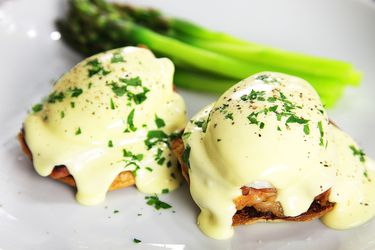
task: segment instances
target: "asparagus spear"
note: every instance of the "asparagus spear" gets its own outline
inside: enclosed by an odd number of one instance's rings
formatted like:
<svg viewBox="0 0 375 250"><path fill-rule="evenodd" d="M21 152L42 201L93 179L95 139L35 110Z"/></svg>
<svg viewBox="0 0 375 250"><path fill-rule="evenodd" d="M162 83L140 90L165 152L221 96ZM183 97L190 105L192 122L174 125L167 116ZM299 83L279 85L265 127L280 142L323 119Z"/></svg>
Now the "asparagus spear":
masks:
<svg viewBox="0 0 375 250"><path fill-rule="evenodd" d="M102 0L71 0L69 13L66 19L58 22L59 28L63 34L63 38L80 52L90 55L101 51L128 45L144 44L159 55L171 58L177 66L175 84L193 89L221 93L231 85L253 73L266 70L272 70L295 74L300 76L311 82L321 96L324 102L330 106L341 96L346 82L354 84L359 82L358 74L350 64L286 52L243 41L225 34L214 32L182 20L176 19L167 19L155 10L134 8L115 4L110 4ZM289 68L289 60L298 64ZM307 66L302 65L305 60Z"/></svg>
<svg viewBox="0 0 375 250"><path fill-rule="evenodd" d="M137 8L124 5L114 5L119 9L121 13L125 12L138 21L138 20L146 26L152 29L152 20L159 24L162 23L164 28L158 32L185 42L192 45L255 64L262 65L272 71L278 71L310 79L325 77L334 79L345 84L348 83L358 87L362 77L360 72L354 69L352 64L346 62L291 52L262 45L242 40L223 33L213 32L202 27L187 21L175 18L168 18L164 16L158 11L153 9ZM146 16L148 22L142 22Z"/></svg>

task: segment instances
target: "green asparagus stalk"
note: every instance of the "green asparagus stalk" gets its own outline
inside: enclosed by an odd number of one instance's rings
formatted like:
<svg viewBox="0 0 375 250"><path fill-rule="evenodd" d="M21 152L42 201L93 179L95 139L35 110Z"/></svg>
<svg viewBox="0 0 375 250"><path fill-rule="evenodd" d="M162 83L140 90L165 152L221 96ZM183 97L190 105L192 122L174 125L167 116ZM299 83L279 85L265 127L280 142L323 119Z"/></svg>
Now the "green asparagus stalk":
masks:
<svg viewBox="0 0 375 250"><path fill-rule="evenodd" d="M245 61L253 64L262 65L270 71L278 71L299 76L305 78L314 78L325 77L334 79L345 84L350 84L357 87L362 78L361 73L354 69L350 63L292 52L261 45L239 39L223 33L213 32L185 20L164 17L161 13L152 9L136 8L120 5L115 6L120 9L120 13L124 11L137 20L141 17L148 17L148 22L144 24L148 27L154 17L157 23L163 23L163 33L192 45Z"/></svg>
<svg viewBox="0 0 375 250"><path fill-rule="evenodd" d="M349 63L313 57L271 48L241 40L225 34L211 31L186 21L162 16L160 12L150 9L136 8L115 4L110 4L102 0L71 0L67 18L58 22L58 26L64 38L69 44L82 53L89 55L106 50L129 45L145 45L152 50L159 56L166 56L172 59L176 66L175 84L186 88L217 93L221 93L235 83L251 74L261 71L278 71L296 75L306 79L314 86L327 106L332 106L342 94L347 83L358 84L360 75Z"/></svg>

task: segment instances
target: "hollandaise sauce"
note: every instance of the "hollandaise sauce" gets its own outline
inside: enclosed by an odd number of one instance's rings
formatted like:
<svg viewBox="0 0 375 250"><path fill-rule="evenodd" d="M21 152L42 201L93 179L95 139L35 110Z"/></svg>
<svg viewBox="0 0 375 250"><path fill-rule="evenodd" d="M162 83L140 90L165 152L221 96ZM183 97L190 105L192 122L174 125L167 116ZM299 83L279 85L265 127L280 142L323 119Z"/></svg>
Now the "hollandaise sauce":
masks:
<svg viewBox="0 0 375 250"><path fill-rule="evenodd" d="M198 220L199 227L207 235L217 239L228 239L233 233L232 218L236 211L234 199L241 195L241 186L247 186L256 188L273 187L277 189L277 200L282 205L284 216L297 216L307 211L316 196L331 188L329 200L336 203L333 210L321 219L327 226L338 229L348 228L364 223L375 215L375 172L373 163L350 137L330 123L325 110L318 95L308 82L296 77L278 73L264 72L252 76L233 86L214 103L204 108L187 125L183 137L185 147L184 158L189 167L190 189L193 198L201 210Z"/></svg>
<svg viewBox="0 0 375 250"><path fill-rule="evenodd" d="M64 75L53 87L53 91L42 104L35 106L24 123L25 140L32 153L35 169L41 176L48 176L56 165L65 165L76 182L78 202L85 205L94 205L103 201L110 185L120 172L131 171L135 177L137 189L145 193L160 193L164 190L173 190L180 185L181 179L176 160L169 147L170 136L183 128L186 122L186 114L184 101L173 89L173 79L174 67L171 61L165 58L158 59L147 49L131 47L127 47L95 55L81 62Z"/></svg>

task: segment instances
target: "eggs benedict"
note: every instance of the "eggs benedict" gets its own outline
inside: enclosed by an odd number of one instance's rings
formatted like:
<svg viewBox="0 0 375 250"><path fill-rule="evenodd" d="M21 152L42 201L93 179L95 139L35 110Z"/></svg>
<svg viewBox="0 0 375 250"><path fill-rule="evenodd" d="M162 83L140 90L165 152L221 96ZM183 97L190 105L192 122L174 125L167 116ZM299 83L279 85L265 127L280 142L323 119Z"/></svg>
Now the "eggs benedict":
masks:
<svg viewBox="0 0 375 250"><path fill-rule="evenodd" d="M95 55L81 62L64 75L53 87L53 91L44 102L35 106L24 122L20 140L24 150L32 159L36 171L42 176L50 176L78 188L76 196L79 203L86 205L94 205L103 201L108 190L117 189L135 184L141 192L153 194L167 190L171 191L178 188L182 179L177 166L177 161L170 149L170 139L174 132L182 130L186 122L186 114L184 101L173 89L173 79L174 67L171 61L165 58L158 59L146 48L126 47Z"/></svg>
<svg viewBox="0 0 375 250"><path fill-rule="evenodd" d="M375 213L375 166L372 160L366 156L353 139L330 122L318 95L311 85L303 79L279 73L262 72L245 79L229 89L219 99L196 114L187 125L181 139L173 141L173 150L180 160L184 176L189 182L192 197L201 210L197 222L201 230L209 236L218 239L230 238L233 233L233 225L254 223L260 221L306 221L316 218L322 218L323 224L336 229L345 229L360 225L371 219Z"/></svg>

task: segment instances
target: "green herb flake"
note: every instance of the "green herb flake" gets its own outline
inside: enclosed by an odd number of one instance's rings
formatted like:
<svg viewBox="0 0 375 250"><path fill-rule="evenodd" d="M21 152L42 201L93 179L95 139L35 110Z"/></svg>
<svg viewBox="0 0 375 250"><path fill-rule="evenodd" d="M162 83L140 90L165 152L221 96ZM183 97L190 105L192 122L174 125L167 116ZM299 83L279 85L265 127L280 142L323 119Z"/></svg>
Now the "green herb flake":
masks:
<svg viewBox="0 0 375 250"><path fill-rule="evenodd" d="M191 148L190 145L186 145L186 147L182 155L182 162L186 164L188 167L189 169L190 167L190 162L189 160Z"/></svg>
<svg viewBox="0 0 375 250"><path fill-rule="evenodd" d="M111 59L111 63L116 63L125 62L124 58L122 56L120 53L114 53Z"/></svg>
<svg viewBox="0 0 375 250"><path fill-rule="evenodd" d="M137 244L142 242L142 241L136 238L135 239L134 237L133 242Z"/></svg>
<svg viewBox="0 0 375 250"><path fill-rule="evenodd" d="M152 172L154 170L150 167L146 167L144 168L150 172Z"/></svg>
<svg viewBox="0 0 375 250"><path fill-rule="evenodd" d="M67 92L70 93L71 97L74 98L80 96L83 92L84 91L80 88L74 87L76 88L71 89L70 87Z"/></svg>
<svg viewBox="0 0 375 250"><path fill-rule="evenodd" d="M125 86L118 86L117 83L113 82L109 85L111 85L111 88L115 95L120 97L124 95L127 91L127 87Z"/></svg>
<svg viewBox="0 0 375 250"><path fill-rule="evenodd" d="M113 111L115 109L115 105L113 100L114 99L110 98L110 106Z"/></svg>
<svg viewBox="0 0 375 250"><path fill-rule="evenodd" d="M269 97L268 96L267 101L272 103L276 101L278 99L275 97Z"/></svg>
<svg viewBox="0 0 375 250"><path fill-rule="evenodd" d="M292 114L286 121L285 123L287 124L290 123L306 124L310 121L302 118L297 117L296 115Z"/></svg>
<svg viewBox="0 0 375 250"><path fill-rule="evenodd" d="M88 87L88 89L92 89L91 88L93 84L92 82L89 82Z"/></svg>
<svg viewBox="0 0 375 250"><path fill-rule="evenodd" d="M113 213L115 214L119 213L119 210L114 210Z"/></svg>
<svg viewBox="0 0 375 250"><path fill-rule="evenodd" d="M259 113L256 112L252 112L247 118L249 120L250 124L254 124L258 125L259 124L259 120L258 122L257 117Z"/></svg>
<svg viewBox="0 0 375 250"><path fill-rule="evenodd" d="M365 163L366 159L365 158L366 155L362 149L357 148L353 145L350 145L349 147L351 150L354 156L358 156L360 161L360 162Z"/></svg>
<svg viewBox="0 0 375 250"><path fill-rule="evenodd" d="M308 124L305 124L303 130L305 134L305 135L309 135L310 133L310 129Z"/></svg>
<svg viewBox="0 0 375 250"><path fill-rule="evenodd" d="M158 149L155 157L155 161L156 161L158 165L163 165L163 164L165 161L166 160L165 157L162 157L163 151L163 149L162 151L159 147Z"/></svg>
<svg viewBox="0 0 375 250"><path fill-rule="evenodd" d="M163 189L162 190L162 194L164 194L169 193L169 189L167 188Z"/></svg>
<svg viewBox="0 0 375 250"><path fill-rule="evenodd" d="M144 142L147 148L148 149L152 148L155 145L159 143L165 143L168 147L169 145L169 137L166 133L161 130L151 130L149 131L148 131L146 140Z"/></svg>
<svg viewBox="0 0 375 250"><path fill-rule="evenodd" d="M110 73L110 71L105 70L101 62L100 63L98 59L95 59L88 61L86 65L89 67L88 72L88 77L91 77L97 74L104 76Z"/></svg>
<svg viewBox="0 0 375 250"><path fill-rule="evenodd" d="M109 140L108 143L108 147L112 148L113 147L113 143L112 140Z"/></svg>
<svg viewBox="0 0 375 250"><path fill-rule="evenodd" d="M125 168L129 167L134 166L134 170L132 170L133 175L137 177L137 173L140 168L139 163L143 160L144 156L143 154L135 154L128 150L124 149L123 150L123 155L125 163L126 163Z"/></svg>
<svg viewBox="0 0 375 250"><path fill-rule="evenodd" d="M187 140L190 136L192 133L190 132L184 132L182 135L182 139L185 140Z"/></svg>
<svg viewBox="0 0 375 250"><path fill-rule="evenodd" d="M70 104L71 108L75 108L75 102L70 102Z"/></svg>
<svg viewBox="0 0 375 250"><path fill-rule="evenodd" d="M267 93L264 91L255 91L253 88L250 93L248 95L244 95L239 98L243 101L253 101L257 100L260 101L264 101L266 100L264 96Z"/></svg>
<svg viewBox="0 0 375 250"><path fill-rule="evenodd" d="M65 115L64 111L61 111L60 113L60 117L62 120L65 116Z"/></svg>
<svg viewBox="0 0 375 250"><path fill-rule="evenodd" d="M40 104L36 104L32 106L32 111L35 113L40 112L43 108L43 104L39 103Z"/></svg>
<svg viewBox="0 0 375 250"><path fill-rule="evenodd" d="M262 129L265 127L265 123L264 122L260 122L259 126L261 130Z"/></svg>
<svg viewBox="0 0 375 250"><path fill-rule="evenodd" d="M228 113L225 115L225 119L229 119L233 121L233 113Z"/></svg>
<svg viewBox="0 0 375 250"><path fill-rule="evenodd" d="M124 83L129 86L141 86L142 84L142 82L139 76L132 78L120 78L120 81Z"/></svg>
<svg viewBox="0 0 375 250"><path fill-rule="evenodd" d="M133 100L135 104L139 105L140 104L144 102L147 98L147 94L150 90L146 87L142 86L142 82L140 78L138 77L128 79L126 78L121 78L119 79L122 85L123 84L125 85L120 86L115 82L110 83L112 84L108 84L112 87L112 91L118 96L122 96L126 94L129 100ZM140 87L142 88L142 92L136 93L134 93L127 88L130 86L136 87Z"/></svg>
<svg viewBox="0 0 375 250"><path fill-rule="evenodd" d="M64 93L62 92L57 92L55 91L49 95L47 99L47 102L50 103L62 102L65 97Z"/></svg>
<svg viewBox="0 0 375 250"><path fill-rule="evenodd" d="M125 132L136 131L137 129L134 124L134 115L135 109L133 109L129 114L127 118L127 121L128 127L125 131Z"/></svg>
<svg viewBox="0 0 375 250"><path fill-rule="evenodd" d="M198 120L193 122L197 127L202 128L204 126L205 120Z"/></svg>
<svg viewBox="0 0 375 250"><path fill-rule="evenodd" d="M132 99L135 103L136 104L138 105L144 102L147 98L146 94L151 90L147 89L149 88L143 87L143 92L137 94L131 93L133 92L128 92L128 94L127 94L129 99Z"/></svg>
<svg viewBox="0 0 375 250"><path fill-rule="evenodd" d="M157 128L161 128L165 126L165 124L164 120L159 117L156 115L155 116L155 123L157 127Z"/></svg>
<svg viewBox="0 0 375 250"><path fill-rule="evenodd" d="M80 135L82 132L80 127L76 130L75 135Z"/></svg>
<svg viewBox="0 0 375 250"><path fill-rule="evenodd" d="M147 205L153 206L156 210L163 209L168 209L172 207L171 205L165 202L161 201L157 195L153 195L155 196L146 196L145 198L147 201Z"/></svg>
<svg viewBox="0 0 375 250"><path fill-rule="evenodd" d="M323 126L321 121L319 121L318 124L318 126L320 134L320 141L319 145L322 146L324 146L324 133Z"/></svg>

